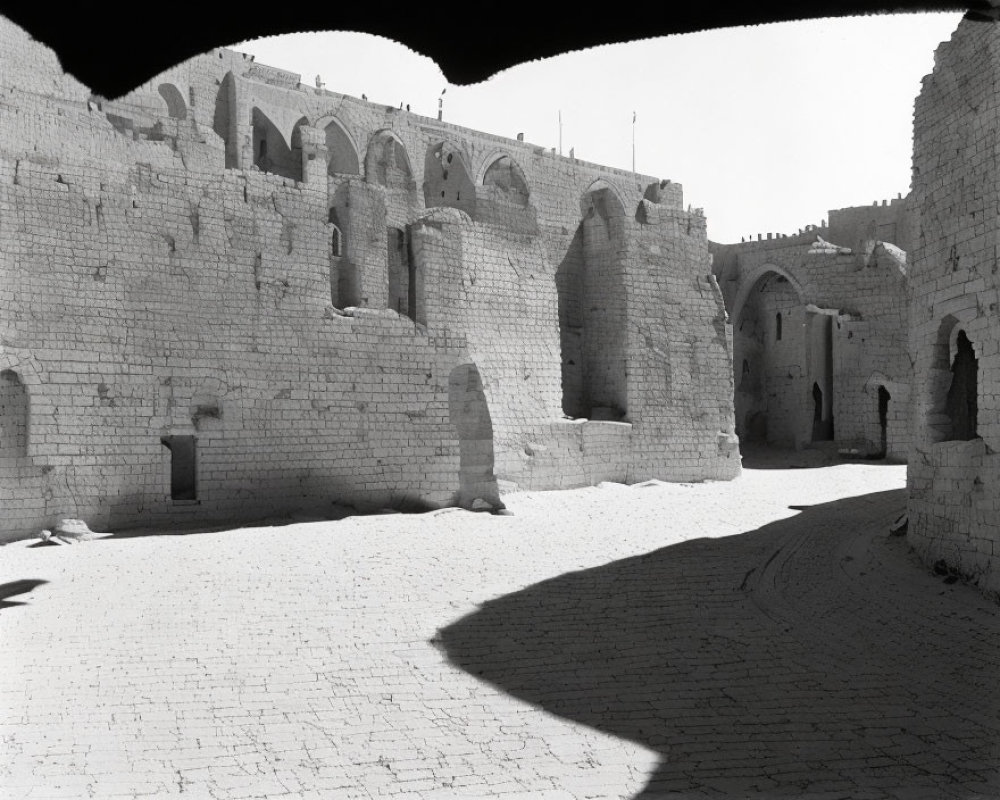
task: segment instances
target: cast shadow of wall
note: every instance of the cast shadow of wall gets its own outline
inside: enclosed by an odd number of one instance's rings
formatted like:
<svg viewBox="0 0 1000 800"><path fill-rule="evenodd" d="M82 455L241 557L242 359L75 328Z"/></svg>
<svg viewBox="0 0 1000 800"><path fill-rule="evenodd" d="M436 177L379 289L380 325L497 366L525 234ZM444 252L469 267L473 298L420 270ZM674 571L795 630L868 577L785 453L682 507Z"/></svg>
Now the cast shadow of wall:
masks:
<svg viewBox="0 0 1000 800"><path fill-rule="evenodd" d="M1000 672L1000 628L996 608L969 586L945 586L917 561L903 539L887 537L887 526L906 502L900 490L829 502L748 533L717 539L692 540L592 569L565 574L484 604L479 610L443 629L435 640L454 664L509 694L552 713L660 752L660 762L639 799L674 791L684 798L811 797L826 789L851 797L896 797L884 788L927 787L935 797L1000 796L998 737L1000 704L995 689Z"/></svg>
<svg viewBox="0 0 1000 800"><path fill-rule="evenodd" d="M13 600L8 600L7 598L26 594L38 587L48 583L48 580L36 579L21 579L0 584L0 609L19 606L27 604L27 601Z"/></svg>

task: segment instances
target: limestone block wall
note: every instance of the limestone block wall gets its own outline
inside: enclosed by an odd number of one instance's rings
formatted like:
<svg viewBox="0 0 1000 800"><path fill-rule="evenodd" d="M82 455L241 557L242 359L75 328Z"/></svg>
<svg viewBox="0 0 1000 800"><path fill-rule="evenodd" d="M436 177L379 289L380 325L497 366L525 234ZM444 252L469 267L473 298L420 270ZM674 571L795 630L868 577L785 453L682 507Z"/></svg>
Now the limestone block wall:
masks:
<svg viewBox="0 0 1000 800"><path fill-rule="evenodd" d="M933 73L925 78L914 113L914 174L913 197L918 237L912 260L911 348L914 354L914 453L908 473L910 542L929 563L942 559L993 593L1000 591L1000 388L1000 226L997 221L1000 192L996 124L1000 111L996 84L1000 71L1000 29L993 23L962 20L951 39L937 48ZM971 343L963 355L963 339Z"/></svg>
<svg viewBox="0 0 1000 800"><path fill-rule="evenodd" d="M584 484L578 446L559 441L571 435L580 436L572 427L555 425L560 418L560 381L556 294L548 259L538 236L514 234L498 226L473 222L461 209L440 209L429 212L412 226L414 259L426 285L434 289L426 296L426 314L428 329L444 328L463 332L469 358L478 369L493 422L497 477L527 489Z"/></svg>
<svg viewBox="0 0 1000 800"><path fill-rule="evenodd" d="M456 488L458 443L449 418L447 378L460 350L422 334L396 317L330 315L326 198L262 174L198 179L190 173L129 176L140 189L109 185L86 201L66 163L48 174L49 192L35 184L2 187L2 208L15 211L0 224L7 251L3 284L17 286L21 312L5 342L21 343L34 360L28 457L17 468L27 470L24 494L45 496L44 514L81 516L99 525L309 509L321 511L333 501L367 505L449 502ZM192 436L197 440L197 504L183 505L171 498L169 457L163 437ZM74 227L64 224L90 202L102 212ZM4 362L12 371L22 371L21 362ZM197 197L197 217L189 208Z"/></svg>
<svg viewBox="0 0 1000 800"><path fill-rule="evenodd" d="M712 245L713 269L723 290L734 336L734 378L736 382L737 432L780 444L800 447L830 439L839 447L855 449L861 454L905 459L912 443L909 423L911 386L908 331L909 308L907 255L892 243L866 239L850 244L833 240L832 229L847 237L877 228L877 219L887 216L909 225L908 201L894 201L892 205L831 211L831 228L815 228L798 235L731 245ZM782 338L777 338L777 313L782 313ZM836 246L817 246L817 237Z"/></svg>
<svg viewBox="0 0 1000 800"><path fill-rule="evenodd" d="M705 217L698 211L685 211L671 205L644 200L638 213L626 221L628 246L626 296L628 323L628 388L629 418L633 424L633 451L630 479L639 481L657 477L668 480L729 479L739 474L740 464L733 414L732 335L725 325L726 314L722 294L710 268ZM664 440L673 443L669 451L661 447Z"/></svg>
<svg viewBox="0 0 1000 800"><path fill-rule="evenodd" d="M302 85L298 76L223 49L189 60L115 102L96 97L60 74L54 57L0 20L0 89L0 405L9 446L0 454L1 536L27 535L63 516L81 516L95 528L330 509L331 504L411 507L498 500L499 487L556 488L609 480L735 476L729 352L718 287L709 279L703 216L683 211L679 185L558 156L548 150ZM576 306L592 363L575 386L567 378L567 336L559 270L575 260L591 269L592 302ZM614 198L611 244L586 246L588 197ZM580 414L565 415L567 391L581 398Z"/></svg>
<svg viewBox="0 0 1000 800"><path fill-rule="evenodd" d="M863 249L867 242L877 241L893 243L908 253L914 246L912 216L913 207L909 197L901 196L864 206L856 206L829 211L829 221L824 236L827 240L850 248Z"/></svg>

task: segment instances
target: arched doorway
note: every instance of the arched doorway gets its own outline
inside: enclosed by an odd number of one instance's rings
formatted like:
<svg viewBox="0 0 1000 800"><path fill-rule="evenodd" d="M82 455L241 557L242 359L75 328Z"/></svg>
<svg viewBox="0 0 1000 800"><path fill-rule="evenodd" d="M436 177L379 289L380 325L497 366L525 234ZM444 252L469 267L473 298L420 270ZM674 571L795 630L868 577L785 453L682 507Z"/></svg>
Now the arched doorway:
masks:
<svg viewBox="0 0 1000 800"><path fill-rule="evenodd" d="M735 304L733 335L736 432L742 441L784 447L796 447L809 440L816 403L810 401L813 381L808 381L806 366L805 307L796 285L784 274L776 269L765 269L742 290Z"/></svg>
<svg viewBox="0 0 1000 800"><path fill-rule="evenodd" d="M608 186L598 183L588 189L581 201L581 222L556 273L562 362L563 412L569 416L618 421L627 418L626 324L625 271L623 260L626 215L624 206L616 193Z"/></svg>
<svg viewBox="0 0 1000 800"><path fill-rule="evenodd" d="M471 362L454 367L449 377L449 418L457 433L460 447L458 506L470 508L477 499L485 501L495 509L502 508L494 468L493 428L480 374L476 366Z"/></svg>

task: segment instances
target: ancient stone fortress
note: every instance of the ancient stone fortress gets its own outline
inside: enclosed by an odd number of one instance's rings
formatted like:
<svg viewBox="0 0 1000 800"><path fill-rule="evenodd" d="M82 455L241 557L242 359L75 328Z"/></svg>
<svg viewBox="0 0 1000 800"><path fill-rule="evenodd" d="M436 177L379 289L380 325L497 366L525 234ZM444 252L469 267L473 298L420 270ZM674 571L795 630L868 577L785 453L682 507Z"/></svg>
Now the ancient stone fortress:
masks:
<svg viewBox="0 0 1000 800"><path fill-rule="evenodd" d="M909 540L930 563L939 560L978 581L980 587L992 593L1000 592L1000 216L1000 140L1000 30L995 23L964 19L950 39L937 48L933 73L925 79L915 107L912 199L915 223L910 278L912 296L910 342L913 359L913 444L908 470L909 506Z"/></svg>
<svg viewBox="0 0 1000 800"><path fill-rule="evenodd" d="M34 535L61 517L83 517L93 528L247 518L293 511L326 513L342 503L360 508L499 507L504 489L560 488L612 481L730 479L741 470L737 437L779 446L832 448L849 455L909 459L909 540L929 563L939 562L1000 593L1000 222L1000 92L1000 34L994 23L966 19L942 46L915 106L913 187L907 198L829 212L829 221L796 234L708 247L704 215L684 210L680 185L559 156L525 141L501 138L305 85L294 75L224 49L191 59L115 103L102 100L63 74L54 55L4 20L0 31L0 538Z"/></svg>
<svg viewBox="0 0 1000 800"><path fill-rule="evenodd" d="M758 239L730 245L711 244L714 265L733 327L736 432L741 440L783 447L829 447L847 455L905 460L910 446L910 375L906 252L910 247L909 202L900 197L890 202L830 211L828 224L811 225L790 236L758 235Z"/></svg>
<svg viewBox="0 0 1000 800"><path fill-rule="evenodd" d="M562 488L611 481L730 479L741 471L734 428L731 339L721 292L712 272L703 213L684 210L680 185L559 156L525 141L497 137L305 85L299 77L222 48L184 63L116 102L102 100L62 72L54 55L5 21L0 32L0 530L5 538L34 535L63 516L82 518L97 530L133 525L247 518L292 511L329 512L336 503L360 508L499 507L502 489Z"/></svg>

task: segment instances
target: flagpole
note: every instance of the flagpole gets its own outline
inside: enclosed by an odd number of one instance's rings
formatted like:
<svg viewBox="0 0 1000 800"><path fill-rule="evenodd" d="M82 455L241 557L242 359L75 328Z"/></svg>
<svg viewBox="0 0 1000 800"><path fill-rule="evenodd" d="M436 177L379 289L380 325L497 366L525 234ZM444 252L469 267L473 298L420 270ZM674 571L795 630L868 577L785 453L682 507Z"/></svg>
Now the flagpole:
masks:
<svg viewBox="0 0 1000 800"><path fill-rule="evenodd" d="M561 108L558 112L559 130L559 155L562 156L562 131Z"/></svg>
<svg viewBox="0 0 1000 800"><path fill-rule="evenodd" d="M635 131L636 117L636 113L634 110L633 114L632 133L632 170L635 175L636 170L635 151Z"/></svg>

